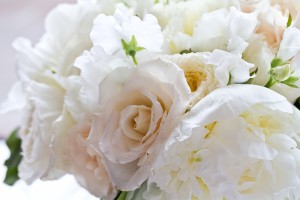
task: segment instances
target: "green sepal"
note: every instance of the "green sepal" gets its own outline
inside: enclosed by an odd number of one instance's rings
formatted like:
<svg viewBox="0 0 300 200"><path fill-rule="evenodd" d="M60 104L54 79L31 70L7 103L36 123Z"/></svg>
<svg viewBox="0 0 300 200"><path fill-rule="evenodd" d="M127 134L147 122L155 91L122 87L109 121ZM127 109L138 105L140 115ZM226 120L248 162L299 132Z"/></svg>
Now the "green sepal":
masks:
<svg viewBox="0 0 300 200"><path fill-rule="evenodd" d="M135 55L136 57L136 53L145 49L145 48L138 46L135 36L133 35L131 40L128 44L124 39L121 39L122 46L124 51L127 56L131 56L133 60L136 65L138 64Z"/></svg>
<svg viewBox="0 0 300 200"><path fill-rule="evenodd" d="M298 86L294 84L297 80L298 81L299 78L294 76L290 76L287 80L283 81L282 82L282 83L294 88L298 88Z"/></svg>
<svg viewBox="0 0 300 200"><path fill-rule="evenodd" d="M291 26L292 21L292 17L291 14L289 14L287 24L286 26L287 28Z"/></svg>
<svg viewBox="0 0 300 200"><path fill-rule="evenodd" d="M18 136L18 134L19 128L18 128L14 130L6 141L7 147L9 148L10 152L11 153L9 158L5 161L4 165L7 167L7 172L4 181L6 184L11 186L15 184L19 179L18 172L18 167L22 159L21 150L21 140Z"/></svg>
<svg viewBox="0 0 300 200"><path fill-rule="evenodd" d="M285 64L286 63L279 58L275 57L272 61L271 64L271 68L274 68Z"/></svg>

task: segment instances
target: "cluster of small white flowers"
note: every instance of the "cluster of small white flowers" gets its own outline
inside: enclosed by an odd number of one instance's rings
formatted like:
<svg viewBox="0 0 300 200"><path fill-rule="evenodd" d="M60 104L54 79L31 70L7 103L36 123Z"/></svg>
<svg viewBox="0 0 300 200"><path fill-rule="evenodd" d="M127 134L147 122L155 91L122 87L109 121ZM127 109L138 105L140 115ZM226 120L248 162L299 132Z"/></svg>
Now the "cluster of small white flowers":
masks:
<svg viewBox="0 0 300 200"><path fill-rule="evenodd" d="M275 199L300 199L300 111L293 105L300 96L300 4L298 0L277 1L273 0L109 0L79 0L75 5L60 5L49 14L46 20L46 33L33 48L27 39L18 39L14 44L19 56L17 61L20 80L13 88L8 101L2 105L2 111L22 108L24 117L21 131L23 158L19 168L21 178L30 184L37 179L56 179L68 173L73 174L80 185L96 196L106 199L115 199L119 192L128 192L126 199L165 200L199 199L226 200Z"/></svg>

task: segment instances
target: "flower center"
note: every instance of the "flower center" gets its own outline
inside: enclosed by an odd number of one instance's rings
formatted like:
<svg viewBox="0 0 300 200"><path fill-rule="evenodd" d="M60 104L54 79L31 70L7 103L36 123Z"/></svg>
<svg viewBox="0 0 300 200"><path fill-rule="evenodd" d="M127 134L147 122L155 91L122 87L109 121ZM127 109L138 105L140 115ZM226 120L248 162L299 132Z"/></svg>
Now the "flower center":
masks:
<svg viewBox="0 0 300 200"><path fill-rule="evenodd" d="M146 135L148 131L150 125L151 117L151 110L147 107L142 107L138 109L138 113L136 117L134 119L134 123L133 128L137 131L143 134L144 135Z"/></svg>
<svg viewBox="0 0 300 200"><path fill-rule="evenodd" d="M199 86L200 86L201 82L206 80L206 74L199 70L192 68L193 69L189 68L188 69L184 69L185 77L190 88L192 92L195 92Z"/></svg>

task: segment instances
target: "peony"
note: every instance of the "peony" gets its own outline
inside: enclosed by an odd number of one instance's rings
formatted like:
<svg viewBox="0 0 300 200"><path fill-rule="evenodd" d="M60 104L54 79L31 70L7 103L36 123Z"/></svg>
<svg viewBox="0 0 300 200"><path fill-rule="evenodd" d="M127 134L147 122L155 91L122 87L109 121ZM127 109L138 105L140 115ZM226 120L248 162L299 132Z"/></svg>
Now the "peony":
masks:
<svg viewBox="0 0 300 200"><path fill-rule="evenodd" d="M103 160L113 185L122 190L133 190L139 188L142 183L147 179L153 162L159 150L164 142L169 136L173 127L178 123L181 117L185 112L188 106L190 98L190 90L184 76L184 72L177 66L169 62L158 59L153 60L141 63L136 67L119 67L110 72L99 85L99 105L100 112L94 116L93 125L97 131L92 131L89 137L89 141L100 154L103 155Z"/></svg>
<svg viewBox="0 0 300 200"><path fill-rule="evenodd" d="M296 109L282 96L270 90L259 86L241 85L236 85L215 90L199 102L184 118L171 135L153 168L153 172L148 181L149 189L143 196L147 199L153 199L158 195L167 199L296 199L300 197L295 190L300 187L300 178L299 169L300 163L299 130L300 112ZM151 185L156 184L159 190Z"/></svg>

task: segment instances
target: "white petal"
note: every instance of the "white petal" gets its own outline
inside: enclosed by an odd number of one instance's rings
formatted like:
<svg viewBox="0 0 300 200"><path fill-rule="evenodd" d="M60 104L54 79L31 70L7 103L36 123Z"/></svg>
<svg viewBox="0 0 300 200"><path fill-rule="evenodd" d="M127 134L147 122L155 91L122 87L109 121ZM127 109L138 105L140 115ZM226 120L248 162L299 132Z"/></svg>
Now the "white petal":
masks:
<svg viewBox="0 0 300 200"><path fill-rule="evenodd" d="M119 24L118 24L113 16L106 16L102 14L100 14L94 21L94 25L91 34L91 39L95 47L96 46L100 46L104 49L106 53L111 54L115 52L117 50L122 48L121 43L121 39L120 30L121 28Z"/></svg>
<svg viewBox="0 0 300 200"><path fill-rule="evenodd" d="M26 105L26 101L24 92L22 87L22 83L19 81L13 85L8 95L8 97L6 101L1 104L0 110L0 114L4 114L11 111L18 110L19 110L25 107Z"/></svg>
<svg viewBox="0 0 300 200"><path fill-rule="evenodd" d="M161 48L163 41L163 37L161 33L161 29L156 18L152 15L148 14L144 17L143 21L139 18L134 16L129 19L131 20L127 23L122 24L122 34L126 37L130 39L134 35L136 38L138 45L148 50L153 52L157 52L161 50Z"/></svg>
<svg viewBox="0 0 300 200"><path fill-rule="evenodd" d="M229 31L230 35L228 45L228 50L232 52L241 53L243 52L248 45L247 41L254 32L255 29L258 23L257 17L257 13L244 13L238 10L234 7L230 7L230 12Z"/></svg>
<svg viewBox="0 0 300 200"><path fill-rule="evenodd" d="M300 30L294 27L291 27L287 29L286 30L284 33L277 56L278 57L284 61L286 61L290 59L296 55L299 52L300 48Z"/></svg>
<svg viewBox="0 0 300 200"><path fill-rule="evenodd" d="M214 50L211 55L208 61L208 63L214 65L215 67L215 74L216 78L219 82L220 86L226 86L229 82L229 78L230 74L232 76L231 83L243 83L247 81L250 77L250 69L255 65L246 62L243 60L237 55L229 53L224 51L218 50Z"/></svg>
<svg viewBox="0 0 300 200"><path fill-rule="evenodd" d="M288 113L292 113L293 109L292 105L282 96L275 92L269 89L260 86L250 85L234 85L223 88L217 89L212 92L204 98L197 104L193 108L187 115L187 117L184 121L194 124L207 124L224 119L228 118L231 116L237 116L244 111L254 105L259 103L262 104L266 104L273 109Z"/></svg>

